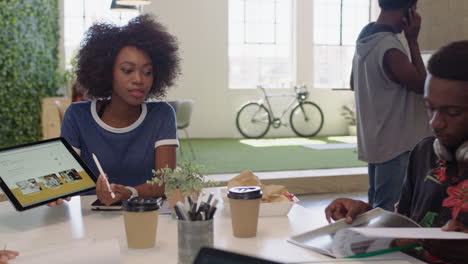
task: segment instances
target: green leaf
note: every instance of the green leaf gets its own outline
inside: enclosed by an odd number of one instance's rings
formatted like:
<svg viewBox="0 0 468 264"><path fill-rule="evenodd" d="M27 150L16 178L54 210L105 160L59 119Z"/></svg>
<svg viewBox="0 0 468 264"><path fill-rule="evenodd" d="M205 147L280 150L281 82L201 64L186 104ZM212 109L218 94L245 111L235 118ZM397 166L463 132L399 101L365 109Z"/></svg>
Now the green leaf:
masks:
<svg viewBox="0 0 468 264"><path fill-rule="evenodd" d="M54 96L56 91L60 84L58 76L59 62L58 56L59 32L59 16L58 1L54 0L10 0L8 1L0 1L0 26L2 30L0 34L0 47L2 51L0 55L0 121L2 125L0 129L0 147L4 147L39 140L41 136L41 111L40 102L43 97Z"/></svg>
<svg viewBox="0 0 468 264"><path fill-rule="evenodd" d="M185 162L177 168L173 170L167 167L156 170L152 170L155 177L147 182L153 184L157 184L161 187L165 183L165 192L166 196L170 195L175 189L180 189L183 195L187 195L194 191L198 192L202 189L208 187L212 187L218 185L218 183L205 179L207 171L205 166L201 165L197 165L193 166L190 162Z"/></svg>

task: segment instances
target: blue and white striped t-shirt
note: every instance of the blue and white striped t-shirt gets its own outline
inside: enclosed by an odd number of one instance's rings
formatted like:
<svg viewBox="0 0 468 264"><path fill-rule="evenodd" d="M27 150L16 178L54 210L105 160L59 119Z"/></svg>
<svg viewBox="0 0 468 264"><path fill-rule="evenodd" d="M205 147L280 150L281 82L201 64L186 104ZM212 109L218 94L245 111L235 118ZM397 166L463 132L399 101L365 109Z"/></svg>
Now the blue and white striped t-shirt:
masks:
<svg viewBox="0 0 468 264"><path fill-rule="evenodd" d="M104 171L109 176L109 182L130 186L134 186L142 184L153 177L152 171L155 167L155 151L158 146L167 145L178 145L176 121L173 108L167 102L147 102L143 104L140 117L130 126L123 128L113 128L103 122L98 115L96 109L96 101L87 101L72 104L66 111L62 125L61 134L75 149L97 177L99 172L92 158L92 152L97 156Z"/></svg>

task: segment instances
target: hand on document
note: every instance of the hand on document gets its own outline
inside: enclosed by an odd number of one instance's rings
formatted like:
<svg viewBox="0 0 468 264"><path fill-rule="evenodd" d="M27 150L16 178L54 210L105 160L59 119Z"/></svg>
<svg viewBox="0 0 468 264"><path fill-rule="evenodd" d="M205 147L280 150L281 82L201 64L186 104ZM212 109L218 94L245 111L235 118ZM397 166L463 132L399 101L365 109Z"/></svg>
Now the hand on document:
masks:
<svg viewBox="0 0 468 264"><path fill-rule="evenodd" d="M448 262L453 263L466 263L468 256L468 240L431 240L427 239L422 241L423 247L432 255L436 256L441 259ZM459 222L455 220L450 220L441 230L448 231L452 231L459 232L468 233L468 227Z"/></svg>
<svg viewBox="0 0 468 264"><path fill-rule="evenodd" d="M372 209L370 205L361 201L347 198L338 198L333 201L325 210L326 218L330 224L332 219L335 221L344 218L346 223L351 224L357 215L364 213Z"/></svg>
<svg viewBox="0 0 468 264"><path fill-rule="evenodd" d="M8 263L8 260L16 258L19 254L19 252L18 251L8 250L0 250L0 264L4 264Z"/></svg>

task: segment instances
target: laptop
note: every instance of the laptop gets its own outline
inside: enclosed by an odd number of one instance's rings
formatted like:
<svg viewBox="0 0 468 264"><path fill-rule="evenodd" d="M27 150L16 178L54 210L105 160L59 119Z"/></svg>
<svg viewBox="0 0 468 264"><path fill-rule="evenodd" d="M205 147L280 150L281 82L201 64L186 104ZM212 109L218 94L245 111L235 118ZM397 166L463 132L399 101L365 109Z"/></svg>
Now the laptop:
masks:
<svg viewBox="0 0 468 264"><path fill-rule="evenodd" d="M46 204L58 199L85 193L96 189L96 177L64 138L60 137L51 139L0 149L0 186L17 211L22 211Z"/></svg>

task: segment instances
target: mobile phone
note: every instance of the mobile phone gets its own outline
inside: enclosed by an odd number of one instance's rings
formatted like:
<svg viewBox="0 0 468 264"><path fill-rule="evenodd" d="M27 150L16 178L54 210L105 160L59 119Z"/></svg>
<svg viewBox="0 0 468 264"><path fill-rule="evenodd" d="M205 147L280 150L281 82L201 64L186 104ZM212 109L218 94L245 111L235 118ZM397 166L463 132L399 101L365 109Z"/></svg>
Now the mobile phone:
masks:
<svg viewBox="0 0 468 264"><path fill-rule="evenodd" d="M122 210L122 201L119 201L110 205L106 205L101 202L101 201L97 199L91 205L91 209L95 211L118 211ZM163 200L163 202L160 208L160 214L170 214L172 213L167 200Z"/></svg>
<svg viewBox="0 0 468 264"><path fill-rule="evenodd" d="M122 210L122 201L119 201L110 205L107 205L103 204L100 200L96 200L91 204L91 208L92 210L101 211L101 210L108 211L117 211Z"/></svg>
<svg viewBox="0 0 468 264"><path fill-rule="evenodd" d="M403 14L406 19L408 23L410 23L410 19L409 12L411 11L408 11L412 8L408 8L404 9L404 14Z"/></svg>

